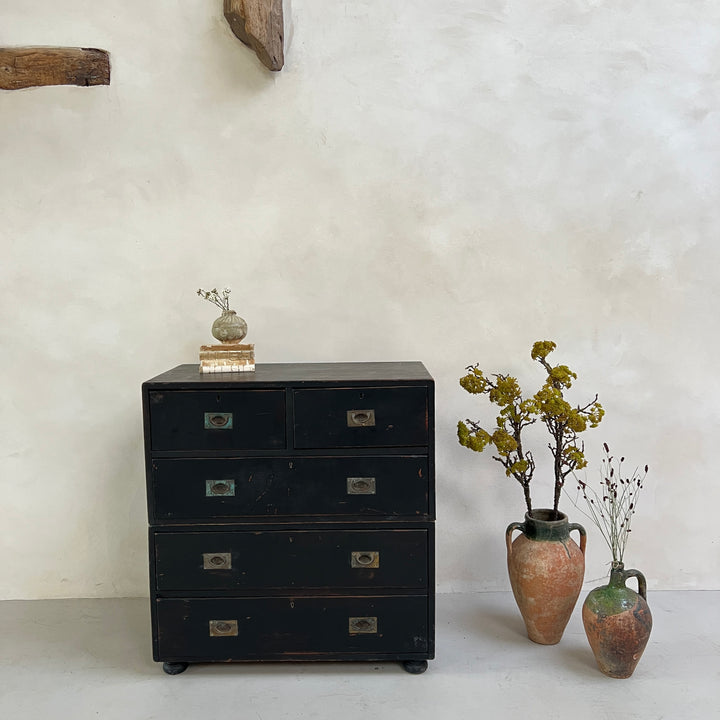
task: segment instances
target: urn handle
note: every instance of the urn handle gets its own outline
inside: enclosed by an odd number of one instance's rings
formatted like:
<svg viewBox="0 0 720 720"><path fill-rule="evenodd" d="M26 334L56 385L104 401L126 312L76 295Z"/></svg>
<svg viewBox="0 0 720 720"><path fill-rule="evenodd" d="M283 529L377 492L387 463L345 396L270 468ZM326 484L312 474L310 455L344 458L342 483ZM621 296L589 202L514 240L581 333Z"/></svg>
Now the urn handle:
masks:
<svg viewBox="0 0 720 720"><path fill-rule="evenodd" d="M512 550L512 534L515 530L519 530L524 533L525 527L525 523L513 522L507 527L505 536L506 538L507 555L510 557Z"/></svg>
<svg viewBox="0 0 720 720"><path fill-rule="evenodd" d="M625 582L632 577L636 577L638 584L638 593L643 599L647 600L646 593L646 581L645 577L641 571L634 569L630 569L623 572Z"/></svg>
<svg viewBox="0 0 720 720"><path fill-rule="evenodd" d="M568 525L568 532L571 532L573 530L578 530L580 535L580 549L582 554L585 555L586 542L587 538L586 531L583 526L578 523L572 523Z"/></svg>

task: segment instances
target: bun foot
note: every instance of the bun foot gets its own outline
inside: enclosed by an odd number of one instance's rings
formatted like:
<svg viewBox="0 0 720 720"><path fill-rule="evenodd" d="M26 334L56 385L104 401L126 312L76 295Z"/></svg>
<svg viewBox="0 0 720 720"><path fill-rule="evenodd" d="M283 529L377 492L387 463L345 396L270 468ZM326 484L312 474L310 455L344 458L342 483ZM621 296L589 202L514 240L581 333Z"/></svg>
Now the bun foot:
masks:
<svg viewBox="0 0 720 720"><path fill-rule="evenodd" d="M163 662L163 671L170 675L176 675L184 672L188 668L189 663L185 662Z"/></svg>
<svg viewBox="0 0 720 720"><path fill-rule="evenodd" d="M428 666L428 662L425 660L416 661L418 660L410 660L402 662L405 671L411 674L422 674L427 670Z"/></svg>

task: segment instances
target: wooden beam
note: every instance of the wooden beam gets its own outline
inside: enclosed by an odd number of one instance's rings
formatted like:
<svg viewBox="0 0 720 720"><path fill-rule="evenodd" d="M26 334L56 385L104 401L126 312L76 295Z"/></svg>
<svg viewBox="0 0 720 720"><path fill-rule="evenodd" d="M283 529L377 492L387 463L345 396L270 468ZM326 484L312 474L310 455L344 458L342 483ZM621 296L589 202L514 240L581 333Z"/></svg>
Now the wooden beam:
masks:
<svg viewBox="0 0 720 720"><path fill-rule="evenodd" d="M224 14L234 34L244 43L253 49L263 64L271 70L276 71L282 69L284 62L284 33L283 4L282 0L224 0Z"/></svg>
<svg viewBox="0 0 720 720"><path fill-rule="evenodd" d="M108 52L104 50L83 48L25 47L0 48L0 89L13 90L39 86L60 85L92 86L110 84L110 65Z"/></svg>

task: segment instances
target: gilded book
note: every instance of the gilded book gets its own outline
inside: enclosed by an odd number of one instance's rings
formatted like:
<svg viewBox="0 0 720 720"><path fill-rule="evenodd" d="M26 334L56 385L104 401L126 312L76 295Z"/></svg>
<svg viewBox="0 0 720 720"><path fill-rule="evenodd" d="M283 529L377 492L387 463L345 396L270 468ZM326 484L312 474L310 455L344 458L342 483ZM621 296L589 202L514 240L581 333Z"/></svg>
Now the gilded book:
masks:
<svg viewBox="0 0 720 720"><path fill-rule="evenodd" d="M255 370L254 344L226 344L224 345L206 345L199 348L200 373L235 372L247 372Z"/></svg>

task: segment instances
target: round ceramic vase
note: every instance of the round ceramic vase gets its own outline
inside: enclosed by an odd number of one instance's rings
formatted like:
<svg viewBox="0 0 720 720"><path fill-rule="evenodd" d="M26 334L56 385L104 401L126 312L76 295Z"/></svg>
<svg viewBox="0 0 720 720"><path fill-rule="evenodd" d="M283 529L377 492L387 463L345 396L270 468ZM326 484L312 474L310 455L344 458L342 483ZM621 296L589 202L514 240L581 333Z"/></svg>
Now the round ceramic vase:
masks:
<svg viewBox="0 0 720 720"><path fill-rule="evenodd" d="M506 530L507 559L510 582L514 596L524 621L529 639L537 643L547 645L557 644L561 638L580 594L584 576L586 533L583 527L576 523L569 524L565 514L546 509L537 509L525 515L524 523L511 523ZM572 530L578 530L580 535L580 546L569 536ZM512 535L516 529L522 532L512 541Z"/></svg>
<svg viewBox="0 0 720 720"><path fill-rule="evenodd" d="M247 335L247 325L244 319L238 316L235 311L231 310L223 311L222 315L215 320L212 326L212 335L222 343L231 344L240 342Z"/></svg>
<svg viewBox="0 0 720 720"><path fill-rule="evenodd" d="M637 570L624 570L623 563L613 562L609 584L594 589L590 592L583 605L582 615L585 631L601 672L612 678L627 678L632 675L647 644L652 627L652 616L646 600L646 582L642 573ZM626 586L626 581L632 577L637 578L639 593Z"/></svg>

